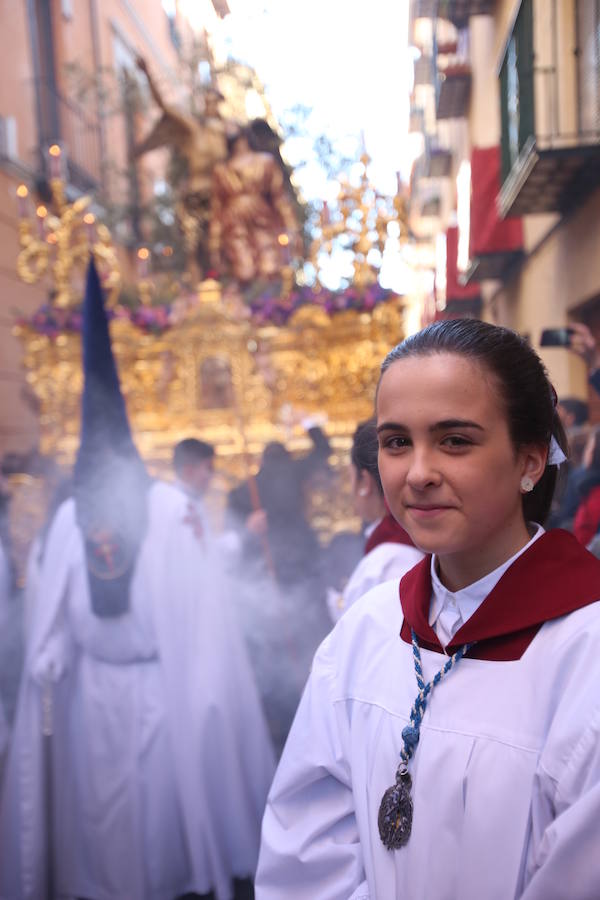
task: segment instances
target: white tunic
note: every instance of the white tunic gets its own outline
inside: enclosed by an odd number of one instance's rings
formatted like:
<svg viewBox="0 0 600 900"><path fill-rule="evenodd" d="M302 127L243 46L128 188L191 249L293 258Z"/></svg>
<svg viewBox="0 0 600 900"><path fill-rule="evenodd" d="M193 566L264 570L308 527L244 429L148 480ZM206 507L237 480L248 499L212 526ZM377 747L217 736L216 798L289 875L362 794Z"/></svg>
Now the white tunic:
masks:
<svg viewBox="0 0 600 900"><path fill-rule="evenodd" d="M9 612L11 585L10 566L8 556L0 539L0 623L8 616Z"/></svg>
<svg viewBox="0 0 600 900"><path fill-rule="evenodd" d="M103 900L170 900L185 892L215 890L218 900L230 900L230 877L252 875L256 864L259 824L275 763L246 652L212 561L208 534L199 542L188 522L186 497L170 485L154 484L149 493L149 524L132 579L129 612L117 618L101 619L92 614L81 533L76 525L73 499L61 506L48 538L4 789L0 822L0 897L4 900L37 900L43 896L48 835L45 830L41 693L53 683L52 789L54 865L57 893Z"/></svg>
<svg viewBox="0 0 600 900"><path fill-rule="evenodd" d="M11 585L10 567L8 557L0 540L0 629L4 630L7 626L10 615L10 607ZM9 731L2 698L0 696L0 775L2 770L4 756L8 743Z"/></svg>
<svg viewBox="0 0 600 900"><path fill-rule="evenodd" d="M382 794L393 783L405 728L416 693L412 648L399 637L403 618L395 580L372 590L343 617L321 646L271 790L264 821L256 889L256 900L459 900L597 900L600 895L600 652L600 603L593 603L543 626L520 660L495 662L466 658L433 691L422 723L420 740L410 767L413 780L414 819L411 837L404 849L388 851L379 840L377 818ZM421 650L425 680L431 679L445 661L439 653Z"/></svg>
<svg viewBox="0 0 600 900"><path fill-rule="evenodd" d="M341 594L331 591L328 595L327 600L329 611L333 621L337 622L341 615L361 597L375 586L391 579L399 579L423 558L423 552L411 545L392 542L385 542L376 546L367 554L362 557L353 570Z"/></svg>

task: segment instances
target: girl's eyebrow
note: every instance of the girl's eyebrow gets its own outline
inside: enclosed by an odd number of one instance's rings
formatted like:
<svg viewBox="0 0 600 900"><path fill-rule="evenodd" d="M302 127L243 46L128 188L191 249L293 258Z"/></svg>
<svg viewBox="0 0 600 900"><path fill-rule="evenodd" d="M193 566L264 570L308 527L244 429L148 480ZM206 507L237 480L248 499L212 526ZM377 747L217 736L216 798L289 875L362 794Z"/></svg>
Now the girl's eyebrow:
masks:
<svg viewBox="0 0 600 900"><path fill-rule="evenodd" d="M449 419L447 420L443 420L430 427L430 431L452 428L470 428L484 431L484 428L476 422L470 420L454 419Z"/></svg>
<svg viewBox="0 0 600 900"><path fill-rule="evenodd" d="M435 423L429 427L429 432L454 428L459 428L476 429L480 431L486 430L481 425L471 420L453 419L447 419ZM395 422L384 422L377 426L377 434L389 430L394 430L408 432L409 430L404 424Z"/></svg>

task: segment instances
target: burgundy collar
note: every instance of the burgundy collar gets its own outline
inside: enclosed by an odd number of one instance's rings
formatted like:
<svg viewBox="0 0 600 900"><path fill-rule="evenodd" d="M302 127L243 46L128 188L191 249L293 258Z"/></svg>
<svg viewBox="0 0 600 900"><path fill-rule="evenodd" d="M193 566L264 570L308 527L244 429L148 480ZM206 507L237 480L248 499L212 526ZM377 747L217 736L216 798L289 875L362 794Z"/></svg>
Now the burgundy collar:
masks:
<svg viewBox="0 0 600 900"><path fill-rule="evenodd" d="M561 529L553 529L540 537L509 567L484 601L456 634L446 649L450 654L466 643L477 642L468 655L473 658L503 661L520 659L543 623L576 610L600 599L600 561L580 545L573 535ZM410 644L412 626L424 648L442 653L443 649L428 619L432 590L430 564L432 556L427 556L405 575L400 581L400 596L404 619L401 631L401 638Z"/></svg>
<svg viewBox="0 0 600 900"><path fill-rule="evenodd" d="M408 534L398 523L389 512L388 512L373 531L367 540L365 546L365 555L381 543L399 543L414 546L413 542Z"/></svg>

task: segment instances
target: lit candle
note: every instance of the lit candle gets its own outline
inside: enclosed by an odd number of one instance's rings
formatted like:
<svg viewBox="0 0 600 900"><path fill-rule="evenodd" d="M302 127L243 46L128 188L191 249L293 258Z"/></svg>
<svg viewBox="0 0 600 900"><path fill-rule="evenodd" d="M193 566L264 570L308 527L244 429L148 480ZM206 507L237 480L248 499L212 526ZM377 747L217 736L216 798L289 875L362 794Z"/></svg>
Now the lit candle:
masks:
<svg viewBox="0 0 600 900"><path fill-rule="evenodd" d="M20 219L26 218L28 214L28 198L29 192L27 186L24 184L20 184L16 189L17 198L18 214Z"/></svg>
<svg viewBox="0 0 600 900"><path fill-rule="evenodd" d="M36 215L38 226L38 232L40 237L44 238L45 225L45 221L47 214L47 208L43 205L39 205L36 209Z"/></svg>
<svg viewBox="0 0 600 900"><path fill-rule="evenodd" d="M137 273L139 278L145 278L148 276L150 268L150 250L146 247L140 247L137 252Z"/></svg>
<svg viewBox="0 0 600 900"><path fill-rule="evenodd" d="M96 235L95 216L91 213L85 213L83 220L86 228L87 238L89 243L92 244L96 241Z"/></svg>
<svg viewBox="0 0 600 900"><path fill-rule="evenodd" d="M63 153L61 147L55 143L50 146L48 150L49 158L49 177L52 179L63 179Z"/></svg>
<svg viewBox="0 0 600 900"><path fill-rule="evenodd" d="M289 236L285 233L278 234L278 242L282 249L282 257L285 264L289 264L291 257Z"/></svg>

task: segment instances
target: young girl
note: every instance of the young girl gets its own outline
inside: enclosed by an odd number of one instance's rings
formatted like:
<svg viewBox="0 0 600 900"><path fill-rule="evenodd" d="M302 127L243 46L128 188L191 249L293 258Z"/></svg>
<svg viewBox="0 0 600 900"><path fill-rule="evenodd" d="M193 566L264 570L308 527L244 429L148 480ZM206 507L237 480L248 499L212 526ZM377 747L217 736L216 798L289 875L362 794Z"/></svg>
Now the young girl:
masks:
<svg viewBox="0 0 600 900"><path fill-rule="evenodd" d="M389 508L428 556L397 583L377 586L349 610L320 648L271 791L264 822L256 892L257 900L483 900L589 900L600 897L600 857L597 846L600 806L600 563L567 532L542 529L552 496L565 438L555 409L556 396L539 359L525 341L513 333L472 319L436 323L398 345L384 361L377 396L379 467Z"/></svg>
<svg viewBox="0 0 600 900"><path fill-rule="evenodd" d="M386 507L377 461L378 451L378 440L375 420L371 419L359 424L355 432L351 451L352 493L356 512L366 524L364 557L355 566L341 594L334 590L328 591L327 602L332 621L336 622L347 609L371 588L389 579L401 577L424 556L414 545L406 531L398 524Z"/></svg>

